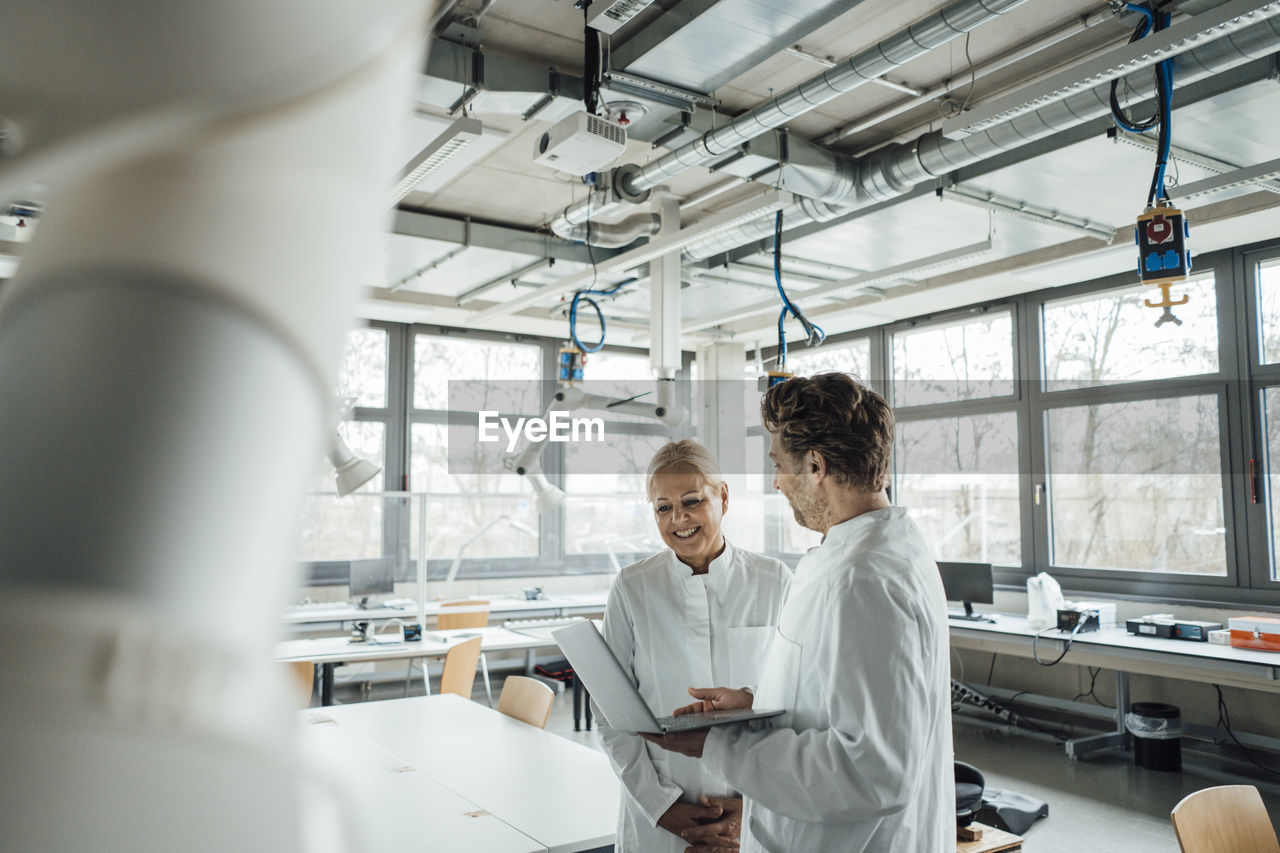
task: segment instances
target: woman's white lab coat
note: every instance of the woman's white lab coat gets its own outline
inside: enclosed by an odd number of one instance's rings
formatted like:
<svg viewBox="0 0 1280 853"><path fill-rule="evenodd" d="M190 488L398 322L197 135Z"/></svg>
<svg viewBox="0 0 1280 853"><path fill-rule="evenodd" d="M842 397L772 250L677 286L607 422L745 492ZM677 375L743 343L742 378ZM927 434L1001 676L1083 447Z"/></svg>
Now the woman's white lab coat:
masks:
<svg viewBox="0 0 1280 853"><path fill-rule="evenodd" d="M687 687L712 685L755 686L791 578L790 569L781 561L735 548L726 539L725 551L710 564L707 574L695 575L669 549L623 569L611 588L604 621L603 635L656 717L691 702ZM655 824L676 799L697 804L699 795L724 796L734 790L700 761L662 750L633 734L614 731L601 719L600 740L624 786L615 849L620 853L659 853L684 850L688 844Z"/></svg>
<svg viewBox="0 0 1280 853"><path fill-rule="evenodd" d="M923 536L901 507L866 513L830 528L821 546L810 551L799 563L754 700L755 708L780 707L789 711L770 728L751 730L736 726L713 727L704 744L703 760L743 793L746 800L741 853L940 853L955 850L955 807L946 604L937 569Z"/></svg>

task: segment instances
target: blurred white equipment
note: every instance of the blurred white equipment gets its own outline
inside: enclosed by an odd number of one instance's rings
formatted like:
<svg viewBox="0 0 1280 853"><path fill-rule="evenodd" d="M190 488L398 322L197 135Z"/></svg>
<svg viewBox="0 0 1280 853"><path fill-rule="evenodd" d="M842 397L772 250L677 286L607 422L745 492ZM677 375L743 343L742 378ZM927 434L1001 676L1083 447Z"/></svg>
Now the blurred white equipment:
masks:
<svg viewBox="0 0 1280 853"><path fill-rule="evenodd" d="M6 485L0 506L0 728L5 734L5 773L0 774L0 816L7 851L182 851L379 849L377 821L362 824L349 796L334 796L329 815L300 814L300 785L337 786L300 768L293 738L295 719L283 677L271 663L280 610L288 599L298 521L316 457L324 450L331 390L363 263L374 251L396 165L397 131L412 105L412 86L427 38L423 0L224 0L214 3L11 0L0 33L0 98L13 150L0 160L0 198L21 198L37 182L46 186L45 213L0 304L0 462Z"/></svg>
<svg viewBox="0 0 1280 853"><path fill-rule="evenodd" d="M622 127L607 119L582 111L564 118L541 135L535 143L534 162L574 175L584 175L608 167L621 156L626 147L627 137Z"/></svg>

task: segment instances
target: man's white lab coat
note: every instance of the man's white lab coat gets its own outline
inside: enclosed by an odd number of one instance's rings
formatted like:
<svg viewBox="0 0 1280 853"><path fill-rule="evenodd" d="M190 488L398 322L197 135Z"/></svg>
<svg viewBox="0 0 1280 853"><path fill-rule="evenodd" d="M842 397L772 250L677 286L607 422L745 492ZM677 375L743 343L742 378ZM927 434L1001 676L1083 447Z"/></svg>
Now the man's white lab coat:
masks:
<svg viewBox="0 0 1280 853"><path fill-rule="evenodd" d="M781 707L790 711L767 728L713 727L704 745L703 761L747 799L741 853L938 853L955 850L955 805L946 606L938 570L920 531L900 507L865 513L831 528L820 547L810 551L799 563L754 700L755 708Z"/></svg>
<svg viewBox="0 0 1280 853"><path fill-rule="evenodd" d="M781 561L735 548L726 539L725 551L710 564L707 574L695 575L669 549L623 569L611 588L604 621L603 636L657 717L691 702L687 687L715 685L755 686L792 574ZM602 719L599 731L602 744L624 786L615 849L620 853L659 853L684 850L688 844L655 824L677 798L696 804L700 795L723 796L734 791L702 762L652 746L634 734L611 730Z"/></svg>

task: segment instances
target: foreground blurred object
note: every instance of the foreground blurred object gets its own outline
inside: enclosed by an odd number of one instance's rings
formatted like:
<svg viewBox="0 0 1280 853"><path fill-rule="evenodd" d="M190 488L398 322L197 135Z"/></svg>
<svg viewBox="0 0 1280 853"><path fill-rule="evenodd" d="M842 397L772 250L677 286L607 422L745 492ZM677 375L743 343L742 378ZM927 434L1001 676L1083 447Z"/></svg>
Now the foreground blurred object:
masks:
<svg viewBox="0 0 1280 853"><path fill-rule="evenodd" d="M356 809L335 793L332 811L348 816L303 839L299 787L330 784L296 766L290 699L270 660L278 613L286 598L303 496L326 438L326 412L361 265L378 231L394 169L399 123L407 113L426 30L422 0L301 0L107 4L8 2L0 40L0 90L6 145L0 160L0 198L17 198L37 182L48 189L41 224L0 304L0 467L7 485L0 510L0 639L8 653L0 667L0 726L7 734L0 806L7 850L184 851L347 849L377 840L351 824Z"/></svg>

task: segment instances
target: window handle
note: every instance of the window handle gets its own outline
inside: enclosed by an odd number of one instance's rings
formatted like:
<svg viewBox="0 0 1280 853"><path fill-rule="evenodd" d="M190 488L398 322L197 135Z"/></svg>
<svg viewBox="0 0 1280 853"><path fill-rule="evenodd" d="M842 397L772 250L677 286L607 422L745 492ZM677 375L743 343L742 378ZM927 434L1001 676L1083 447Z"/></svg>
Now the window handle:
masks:
<svg viewBox="0 0 1280 853"><path fill-rule="evenodd" d="M1033 500L1034 505L1038 507L1042 505L1044 496L1044 483L1038 483L1034 485Z"/></svg>
<svg viewBox="0 0 1280 853"><path fill-rule="evenodd" d="M1249 483L1250 503L1254 505L1258 504L1257 484L1255 463L1255 459L1249 459Z"/></svg>

